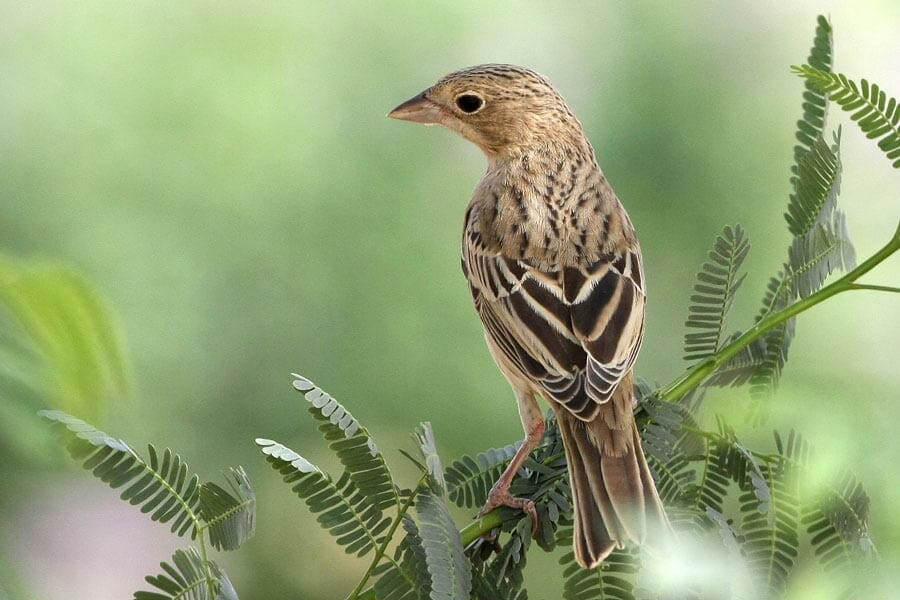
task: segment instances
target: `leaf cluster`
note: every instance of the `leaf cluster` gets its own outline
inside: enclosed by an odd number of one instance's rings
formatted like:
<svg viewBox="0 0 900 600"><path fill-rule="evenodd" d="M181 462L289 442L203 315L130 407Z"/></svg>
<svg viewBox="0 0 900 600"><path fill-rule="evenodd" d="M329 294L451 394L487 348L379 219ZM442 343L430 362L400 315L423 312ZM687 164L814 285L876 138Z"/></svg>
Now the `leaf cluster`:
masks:
<svg viewBox="0 0 900 600"><path fill-rule="evenodd" d="M370 576L378 577L373 588L378 597L394 599L466 597L471 589L471 573L463 552L460 535L452 519L446 501L446 483L430 425L424 422L415 433L420 459L409 457L424 471L415 488L407 489L396 484L371 435L341 404L306 378L295 374L294 387L302 393L311 415L320 422L319 430L342 464L342 472L335 478L283 444L262 438L256 440L272 467L282 474L284 480L317 518L318 523L336 538L336 543L359 557L373 554L370 570L350 597L357 597ZM391 554L387 547L400 525L407 534Z"/></svg>
<svg viewBox="0 0 900 600"><path fill-rule="evenodd" d="M790 170L791 192L785 216L791 239L787 249L787 259L768 282L752 330L798 301L808 298L821 289L829 275L835 271L852 269L856 264L855 252L847 230L846 218L837 205L841 180L840 131L833 135L832 143L827 142L825 129L828 103L834 89L821 84L829 77L833 58L831 24L820 16L807 66L800 73L808 76L803 95L802 116L797 123L794 163ZM690 361L703 361L717 355L742 337L743 331L726 332L726 318L743 278L740 269L749 251L749 242L740 226L729 227L715 241L712 250L698 275L686 325L689 330L685 337L685 358ZM795 317L781 321L725 360L716 361L712 375L704 385L733 386L749 384L756 420L764 418L763 402L777 387L795 332ZM684 400L696 402L691 407L694 411L703 395L701 391ZM876 132L885 132L884 124L878 121ZM876 122L863 116L859 117L865 125Z"/></svg>
<svg viewBox="0 0 900 600"><path fill-rule="evenodd" d="M154 592L140 591L135 594L135 600L170 600L186 598L193 600L223 600L237 597L224 571L213 561L206 558L206 535L211 546L219 550L235 550L251 537L255 530L255 496L245 472L241 467L231 468L225 475L227 489L212 482L201 482L180 456L167 448L161 452L154 445L148 445L149 459L145 459L122 440L113 437L81 420L60 411L47 410L39 413L45 418L54 423L70 455L96 477L114 489L124 488L120 497L150 516L151 520L168 525L173 534L199 541L201 552L191 548L175 551L171 563L161 562L164 574L146 577L146 581L159 590Z"/></svg>

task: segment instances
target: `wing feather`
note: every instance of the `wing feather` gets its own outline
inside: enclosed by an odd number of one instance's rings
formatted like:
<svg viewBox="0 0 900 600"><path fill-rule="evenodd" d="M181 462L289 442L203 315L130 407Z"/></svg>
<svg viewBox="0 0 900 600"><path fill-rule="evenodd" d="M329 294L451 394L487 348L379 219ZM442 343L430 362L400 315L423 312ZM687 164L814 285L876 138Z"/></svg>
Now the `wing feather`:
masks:
<svg viewBox="0 0 900 600"><path fill-rule="evenodd" d="M463 267L486 333L502 356L494 357L535 384L554 400L564 406L580 419L591 420L633 366L642 342L644 327L644 296L642 267L639 253L635 250L605 257L582 267L567 267L556 270L540 270L526 261L505 257L482 246L479 239L465 237L463 248Z"/></svg>

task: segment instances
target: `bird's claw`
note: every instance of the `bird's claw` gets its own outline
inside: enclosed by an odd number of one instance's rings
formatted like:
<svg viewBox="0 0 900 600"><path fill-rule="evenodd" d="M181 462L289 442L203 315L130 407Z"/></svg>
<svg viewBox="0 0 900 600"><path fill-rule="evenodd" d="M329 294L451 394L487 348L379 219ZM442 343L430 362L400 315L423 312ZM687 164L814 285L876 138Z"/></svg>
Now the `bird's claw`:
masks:
<svg viewBox="0 0 900 600"><path fill-rule="evenodd" d="M513 497L507 489L494 489L489 493L488 500L478 515L482 517L496 508L503 506L521 510L530 516L532 521L532 536L537 534L539 526L539 521L536 507L534 502L530 499ZM497 535L492 532L483 537L490 540L496 539Z"/></svg>

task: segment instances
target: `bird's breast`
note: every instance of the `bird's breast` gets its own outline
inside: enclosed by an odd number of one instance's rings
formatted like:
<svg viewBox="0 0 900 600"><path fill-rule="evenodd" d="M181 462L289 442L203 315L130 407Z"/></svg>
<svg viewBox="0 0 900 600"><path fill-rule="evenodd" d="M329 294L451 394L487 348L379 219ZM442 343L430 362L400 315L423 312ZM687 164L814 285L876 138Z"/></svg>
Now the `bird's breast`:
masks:
<svg viewBox="0 0 900 600"><path fill-rule="evenodd" d="M610 242L622 237L624 224L616 216L615 206L619 202L598 170L595 177L572 175L569 181L559 176L538 173L498 176L489 172L477 188L467 211L466 230L468 235L477 237L487 250L499 253L506 257L527 261L538 269L551 270L590 263L610 253Z"/></svg>

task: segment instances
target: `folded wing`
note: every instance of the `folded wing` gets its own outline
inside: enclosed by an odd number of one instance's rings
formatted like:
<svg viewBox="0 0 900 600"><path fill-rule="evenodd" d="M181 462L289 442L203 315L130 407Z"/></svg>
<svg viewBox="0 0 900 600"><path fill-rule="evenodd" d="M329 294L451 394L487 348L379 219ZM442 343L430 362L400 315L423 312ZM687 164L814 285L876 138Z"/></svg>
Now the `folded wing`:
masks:
<svg viewBox="0 0 900 600"><path fill-rule="evenodd" d="M482 247L476 239L467 239L463 249L463 269L486 332L509 365L544 391L548 397L565 407L579 419L591 421L603 403L608 402L614 390L633 365L641 345L644 327L644 293L641 261L636 251L602 257L591 264L541 271L524 260L505 257Z"/></svg>

